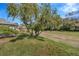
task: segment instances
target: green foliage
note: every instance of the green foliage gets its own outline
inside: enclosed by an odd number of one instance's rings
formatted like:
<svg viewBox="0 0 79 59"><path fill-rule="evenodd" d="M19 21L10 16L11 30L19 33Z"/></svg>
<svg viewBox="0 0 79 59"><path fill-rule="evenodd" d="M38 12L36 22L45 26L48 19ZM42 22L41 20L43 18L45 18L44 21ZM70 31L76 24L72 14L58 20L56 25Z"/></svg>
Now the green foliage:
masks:
<svg viewBox="0 0 79 59"><path fill-rule="evenodd" d="M33 32L35 35L39 35L39 31L40 31L44 30L48 25L49 27L49 25L51 21L51 16L52 12L51 14L52 8L51 10L50 4L34 4L30 3L32 4L7 4L9 5L7 9L9 13L10 16L14 18L17 16L21 19L26 26L28 31L29 30L30 30L32 35L33 35ZM15 10L14 12L12 11ZM18 9L18 13L17 11ZM37 27L38 27L38 28L37 29Z"/></svg>
<svg viewBox="0 0 79 59"><path fill-rule="evenodd" d="M13 4L8 4L8 6L7 10L9 11L8 14L9 14L8 17L13 17L14 19L17 15L17 11L18 12L17 8L15 7L16 5L12 3Z"/></svg>
<svg viewBox="0 0 79 59"><path fill-rule="evenodd" d="M75 21L71 19L67 18L68 19L65 19L62 21L62 25L60 26L60 30L67 30L65 31L75 30Z"/></svg>
<svg viewBox="0 0 79 59"><path fill-rule="evenodd" d="M45 30L74 30L75 28L75 21L74 23L73 19L68 18L63 21L63 20L60 16L57 11L57 9L52 9L49 3L43 4L34 4L32 3L28 4L22 3L24 4L8 4L8 6L7 10L9 14L9 17L13 17L13 20L15 18L19 18L25 25L30 34L34 36L38 36L40 33L41 32Z"/></svg>
<svg viewBox="0 0 79 59"><path fill-rule="evenodd" d="M6 26L0 26L0 34L18 34L18 31L10 28Z"/></svg>

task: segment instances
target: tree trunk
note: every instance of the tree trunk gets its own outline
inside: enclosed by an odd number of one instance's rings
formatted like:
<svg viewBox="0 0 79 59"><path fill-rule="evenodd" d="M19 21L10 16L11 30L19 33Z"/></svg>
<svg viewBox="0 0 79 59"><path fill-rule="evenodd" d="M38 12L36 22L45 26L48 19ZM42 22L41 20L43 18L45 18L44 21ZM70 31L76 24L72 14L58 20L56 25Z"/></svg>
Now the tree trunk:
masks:
<svg viewBox="0 0 79 59"><path fill-rule="evenodd" d="M31 36L34 36L33 32L33 28L31 31Z"/></svg>
<svg viewBox="0 0 79 59"><path fill-rule="evenodd" d="M39 34L39 31L35 31L35 36L36 38Z"/></svg>

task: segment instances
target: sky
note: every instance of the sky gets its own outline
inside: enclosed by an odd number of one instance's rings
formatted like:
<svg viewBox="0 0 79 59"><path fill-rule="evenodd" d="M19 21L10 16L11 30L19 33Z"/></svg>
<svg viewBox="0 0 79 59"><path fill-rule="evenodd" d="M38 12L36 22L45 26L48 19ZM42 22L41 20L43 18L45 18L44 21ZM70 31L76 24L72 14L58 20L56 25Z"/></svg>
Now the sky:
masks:
<svg viewBox="0 0 79 59"><path fill-rule="evenodd" d="M8 18L7 5L9 4L4 3L0 3L0 18L1 18L13 23L21 24L22 22L18 19L11 20L11 18Z"/></svg>
<svg viewBox="0 0 79 59"><path fill-rule="evenodd" d="M66 14L70 12L74 12L78 11L79 7L79 3L51 3L51 8L53 8L51 9L56 8L59 15L63 18L64 18ZM20 24L22 22L18 19L16 19L13 21L9 18L8 17L7 8L7 4L5 3L0 3L0 18L6 19L7 20L11 22ZM74 16L79 16L79 14L75 14Z"/></svg>

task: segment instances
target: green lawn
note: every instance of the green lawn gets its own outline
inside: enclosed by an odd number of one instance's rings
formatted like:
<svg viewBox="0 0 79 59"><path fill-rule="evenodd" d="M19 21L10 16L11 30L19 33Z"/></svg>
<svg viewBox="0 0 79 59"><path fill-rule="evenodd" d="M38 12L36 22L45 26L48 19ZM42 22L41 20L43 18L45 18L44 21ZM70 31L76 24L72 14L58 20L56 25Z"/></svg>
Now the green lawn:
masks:
<svg viewBox="0 0 79 59"><path fill-rule="evenodd" d="M28 38L28 36L24 38L23 38L20 36L21 37L17 38L16 42L15 39L10 38L11 41L7 43L3 44L0 44L0 55L3 55L1 56L6 55L10 56L10 55L14 56L15 55L16 56L17 55L21 56L19 55L25 55L26 56L27 55L31 55L29 56L34 55L42 55L40 56L45 55L58 55L56 56L63 55L79 55L79 49L78 48L74 48L68 45L58 42L56 42L52 40L41 37L35 38L37 39L33 38ZM7 40L6 38L5 40Z"/></svg>
<svg viewBox="0 0 79 59"><path fill-rule="evenodd" d="M74 47L79 48L79 32L75 32L63 31L45 31L47 32L43 32L41 35L41 36L55 41L65 43Z"/></svg>
<svg viewBox="0 0 79 59"><path fill-rule="evenodd" d="M60 34L73 36L75 37L79 37L79 32L70 31L72 32L66 31L54 31L50 33L55 34Z"/></svg>

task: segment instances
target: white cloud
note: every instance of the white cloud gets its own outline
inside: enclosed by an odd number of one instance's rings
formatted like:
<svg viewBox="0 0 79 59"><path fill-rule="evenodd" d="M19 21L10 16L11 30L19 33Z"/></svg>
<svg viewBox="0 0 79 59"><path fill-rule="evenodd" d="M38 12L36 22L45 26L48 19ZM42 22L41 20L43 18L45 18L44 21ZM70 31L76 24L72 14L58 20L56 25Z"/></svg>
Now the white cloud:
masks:
<svg viewBox="0 0 79 59"><path fill-rule="evenodd" d="M75 3L68 3L64 4L61 8L60 7L58 11L61 12L61 17L64 18L68 13L73 12L79 11L79 4Z"/></svg>
<svg viewBox="0 0 79 59"><path fill-rule="evenodd" d="M78 7L76 3L68 3L64 5L60 10L63 10L61 11L65 13L72 12L78 11L79 5Z"/></svg>

